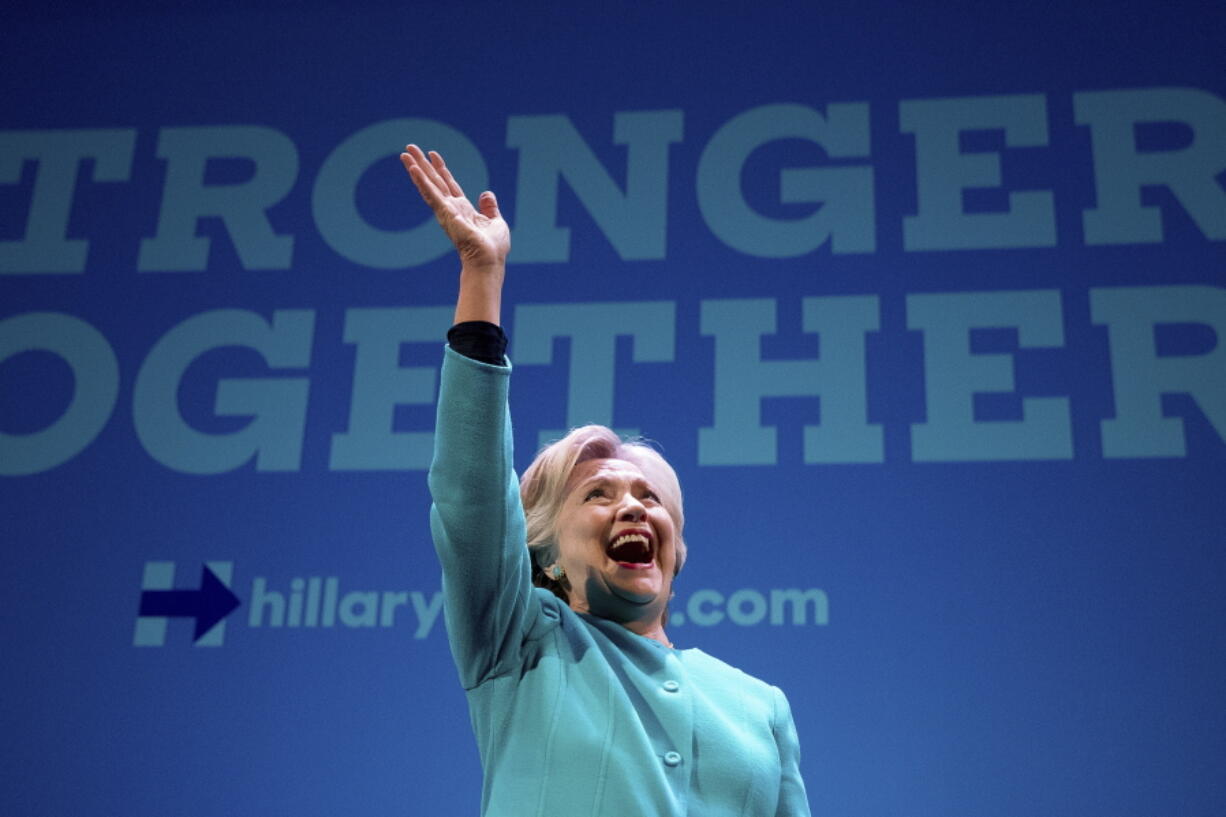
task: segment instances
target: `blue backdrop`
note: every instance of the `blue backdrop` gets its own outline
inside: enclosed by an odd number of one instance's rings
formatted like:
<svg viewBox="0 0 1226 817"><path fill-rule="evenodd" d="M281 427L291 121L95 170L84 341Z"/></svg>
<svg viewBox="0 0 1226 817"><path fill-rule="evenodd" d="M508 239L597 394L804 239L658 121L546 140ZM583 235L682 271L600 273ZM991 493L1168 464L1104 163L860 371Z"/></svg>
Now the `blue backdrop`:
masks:
<svg viewBox="0 0 1226 817"><path fill-rule="evenodd" d="M1226 625L1223 476L1226 459L1226 59L1218 4L1123 2L1064 5L769 4L442 4L242 2L210 5L118 3L96 13L33 5L11 15L0 39L0 530L4 558L2 815L473 814L479 808L480 768L442 624L425 486L437 375L458 265L394 157L408 140L443 151L471 194L494 188L514 232L504 313L516 369L512 401L520 469L541 441L579 422L602 422L658 440L686 488L690 561L677 583L670 634L784 688L793 705L814 814L965 817L1220 816L1226 808Z"/></svg>

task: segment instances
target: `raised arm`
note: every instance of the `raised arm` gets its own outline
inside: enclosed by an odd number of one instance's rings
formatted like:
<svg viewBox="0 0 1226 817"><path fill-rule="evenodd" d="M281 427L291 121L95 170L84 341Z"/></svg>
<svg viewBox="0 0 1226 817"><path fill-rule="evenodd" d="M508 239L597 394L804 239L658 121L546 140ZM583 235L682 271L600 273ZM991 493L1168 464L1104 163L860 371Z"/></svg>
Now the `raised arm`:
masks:
<svg viewBox="0 0 1226 817"><path fill-rule="evenodd" d="M442 368L433 460L428 478L432 498L431 531L443 571L444 606L449 640L462 683L467 690L516 667L524 634L533 623L530 573L518 484L512 465L511 431L507 403L510 366L481 362L483 354L468 355L448 347ZM416 187L455 246L461 261L460 285L455 322L481 321L498 325L505 261L510 245L509 231L491 192L482 193L474 209L438 153L425 154L413 144L400 157Z"/></svg>
<svg viewBox="0 0 1226 817"><path fill-rule="evenodd" d="M430 206L443 229L456 248L461 262L460 284L454 322L484 321L500 326L501 291L505 274L505 261L510 249L510 231L500 213L495 195L490 191L483 191L478 198L478 206L474 208L438 153L431 150L428 156L416 145L410 144L400 156L401 161L425 202Z"/></svg>

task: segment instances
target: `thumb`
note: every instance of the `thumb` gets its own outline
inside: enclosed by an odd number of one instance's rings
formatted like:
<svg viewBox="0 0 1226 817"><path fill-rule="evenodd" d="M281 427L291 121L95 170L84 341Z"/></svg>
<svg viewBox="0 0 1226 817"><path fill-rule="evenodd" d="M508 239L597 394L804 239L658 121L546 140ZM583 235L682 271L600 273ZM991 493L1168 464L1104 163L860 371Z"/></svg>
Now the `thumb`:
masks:
<svg viewBox="0 0 1226 817"><path fill-rule="evenodd" d="M479 196L478 205L480 212L485 216L491 219L501 218L497 201L493 192L489 191L485 191Z"/></svg>

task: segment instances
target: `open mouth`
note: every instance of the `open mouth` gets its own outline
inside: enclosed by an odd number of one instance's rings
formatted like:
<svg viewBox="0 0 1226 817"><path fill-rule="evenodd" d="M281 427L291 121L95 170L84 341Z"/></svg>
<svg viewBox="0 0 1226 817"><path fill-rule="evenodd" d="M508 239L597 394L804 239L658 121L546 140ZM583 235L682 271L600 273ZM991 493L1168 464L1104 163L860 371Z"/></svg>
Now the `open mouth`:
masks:
<svg viewBox="0 0 1226 817"><path fill-rule="evenodd" d="M618 534L606 545L606 553L609 558L623 567L630 569L647 569L653 564L653 552L652 539L650 533L644 530L628 530Z"/></svg>

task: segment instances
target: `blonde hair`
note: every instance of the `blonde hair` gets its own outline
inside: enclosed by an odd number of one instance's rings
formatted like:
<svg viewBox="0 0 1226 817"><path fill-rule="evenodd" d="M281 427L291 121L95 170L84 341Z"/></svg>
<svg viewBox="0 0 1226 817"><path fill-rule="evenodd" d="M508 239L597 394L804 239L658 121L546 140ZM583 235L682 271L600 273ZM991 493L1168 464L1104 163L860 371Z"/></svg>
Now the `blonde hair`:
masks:
<svg viewBox="0 0 1226 817"><path fill-rule="evenodd" d="M687 551L683 536L684 517L682 494L676 473L659 452L640 439L624 440L609 428L598 425L587 425L572 430L563 438L544 447L520 479L520 494L525 513L527 544L532 557L532 580L534 585L547 588L569 604L569 597L562 583L547 575L544 568L557 559L556 522L566 497L567 485L574 470L580 463L595 459L621 459L632 463L642 470L675 525L675 578L685 562Z"/></svg>

